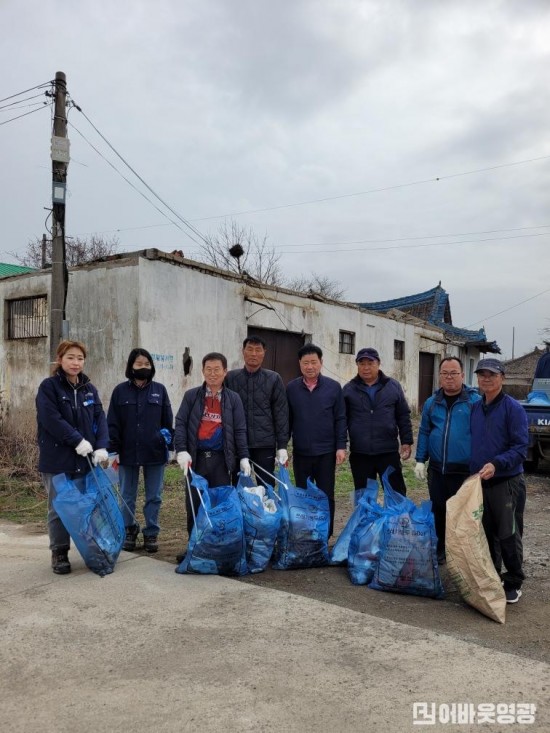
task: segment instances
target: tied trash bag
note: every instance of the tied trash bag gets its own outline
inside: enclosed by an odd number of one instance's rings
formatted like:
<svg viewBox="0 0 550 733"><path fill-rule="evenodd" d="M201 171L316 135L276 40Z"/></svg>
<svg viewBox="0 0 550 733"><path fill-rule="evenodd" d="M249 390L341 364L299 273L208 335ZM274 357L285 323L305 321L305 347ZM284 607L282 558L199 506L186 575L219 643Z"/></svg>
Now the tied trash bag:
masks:
<svg viewBox="0 0 550 733"><path fill-rule="evenodd" d="M264 571L267 566L272 555L282 518L282 512L280 501L271 486L256 485L251 477L246 477L241 472L236 489L240 498L244 525L244 532L246 543L246 559L249 572L256 573Z"/></svg>
<svg viewBox="0 0 550 733"><path fill-rule="evenodd" d="M390 471L386 471L382 477L384 492L384 511L385 519L382 532L379 557L369 587L373 589L437 598L442 598L444 594L437 561L437 539L430 501L425 501L418 507L411 501L394 490L389 483L388 478Z"/></svg>
<svg viewBox="0 0 550 733"><path fill-rule="evenodd" d="M374 479L367 479L367 487L354 491L354 509L347 522L344 528L340 534L330 553L330 565L346 565L348 561L349 546L351 537L355 529L368 508L369 503L375 503L378 491L378 482Z"/></svg>
<svg viewBox="0 0 550 733"><path fill-rule="evenodd" d="M201 504L191 534L185 558L176 569L177 573L217 574L227 576L238 576L247 574L246 552L241 505L237 492L233 486L209 487L206 479L192 471L191 485L201 494Z"/></svg>
<svg viewBox="0 0 550 733"><path fill-rule="evenodd" d="M53 503L54 508L72 538L86 565L89 569L101 576L112 573L124 542L125 532L123 517L113 490L112 481L107 471L98 466L82 477L71 479L65 474L55 475L52 480L56 494Z"/></svg>
<svg viewBox="0 0 550 733"><path fill-rule="evenodd" d="M308 480L307 490L295 487L291 482L288 471L285 467L279 466L279 479L284 485L281 489L282 518L275 549L275 561L272 568L280 570L319 567L329 565L328 538L330 515L327 495Z"/></svg>
<svg viewBox="0 0 550 733"><path fill-rule="evenodd" d="M386 518L383 508L374 501L366 501L360 518L350 537L348 552L348 574L352 583L356 585L366 585L371 581L380 556L382 535Z"/></svg>
<svg viewBox="0 0 550 733"><path fill-rule="evenodd" d="M481 481L477 473L465 481L455 496L448 499L446 507L446 551L448 572L464 601L498 623L505 623L506 607L505 593L498 574L492 561L484 529L482 525L483 507L483 498Z"/></svg>

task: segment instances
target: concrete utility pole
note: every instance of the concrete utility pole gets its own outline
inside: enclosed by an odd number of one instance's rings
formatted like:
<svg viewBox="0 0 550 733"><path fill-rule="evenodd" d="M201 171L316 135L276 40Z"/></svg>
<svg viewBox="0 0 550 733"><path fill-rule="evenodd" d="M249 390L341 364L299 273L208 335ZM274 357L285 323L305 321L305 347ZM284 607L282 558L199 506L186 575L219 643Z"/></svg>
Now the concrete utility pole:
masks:
<svg viewBox="0 0 550 733"><path fill-rule="evenodd" d="M50 359L53 364L58 344L65 335L65 307L68 275L66 267L65 248L65 207L67 170L69 159L69 152L67 134L66 101L66 74L58 71L55 78L54 103L54 121L52 141L52 271L50 302Z"/></svg>

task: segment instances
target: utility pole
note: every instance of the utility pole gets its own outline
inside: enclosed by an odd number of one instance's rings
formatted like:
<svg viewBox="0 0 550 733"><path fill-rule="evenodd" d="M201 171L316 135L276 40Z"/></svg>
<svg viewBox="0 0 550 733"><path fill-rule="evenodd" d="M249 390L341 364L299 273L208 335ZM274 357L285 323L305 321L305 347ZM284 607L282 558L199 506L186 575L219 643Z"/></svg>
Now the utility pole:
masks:
<svg viewBox="0 0 550 733"><path fill-rule="evenodd" d="M67 136L66 97L66 75L62 72L56 72L54 95L54 121L51 151L52 163L52 266L50 304L50 361L54 362L58 344L66 335L65 309L68 275L66 266L65 247L65 208L67 171L69 159L69 142Z"/></svg>

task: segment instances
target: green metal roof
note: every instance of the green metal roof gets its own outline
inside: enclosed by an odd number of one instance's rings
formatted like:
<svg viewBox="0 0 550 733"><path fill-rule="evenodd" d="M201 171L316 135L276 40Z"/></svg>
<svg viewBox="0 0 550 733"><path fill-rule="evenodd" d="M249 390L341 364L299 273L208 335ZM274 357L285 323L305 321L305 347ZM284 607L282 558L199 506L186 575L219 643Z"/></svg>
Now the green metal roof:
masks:
<svg viewBox="0 0 550 733"><path fill-rule="evenodd" d="M0 278L5 277L22 274L34 271L35 268L32 268L23 266L4 263L0 263Z"/></svg>

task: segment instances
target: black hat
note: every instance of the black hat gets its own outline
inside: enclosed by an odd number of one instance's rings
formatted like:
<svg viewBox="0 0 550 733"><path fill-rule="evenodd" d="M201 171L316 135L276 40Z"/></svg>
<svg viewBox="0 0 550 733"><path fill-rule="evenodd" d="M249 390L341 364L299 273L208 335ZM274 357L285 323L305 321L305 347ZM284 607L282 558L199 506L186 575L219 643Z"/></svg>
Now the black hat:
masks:
<svg viewBox="0 0 550 733"><path fill-rule="evenodd" d="M494 358L486 358L479 361L475 371L475 373L485 370L489 371L494 373L505 374L505 370L503 366L502 362Z"/></svg>
<svg viewBox="0 0 550 733"><path fill-rule="evenodd" d="M356 363L363 359L367 359L372 361L376 360L376 361L380 362L380 358L378 352L373 348L369 347L367 348L363 348L358 351L356 358Z"/></svg>

